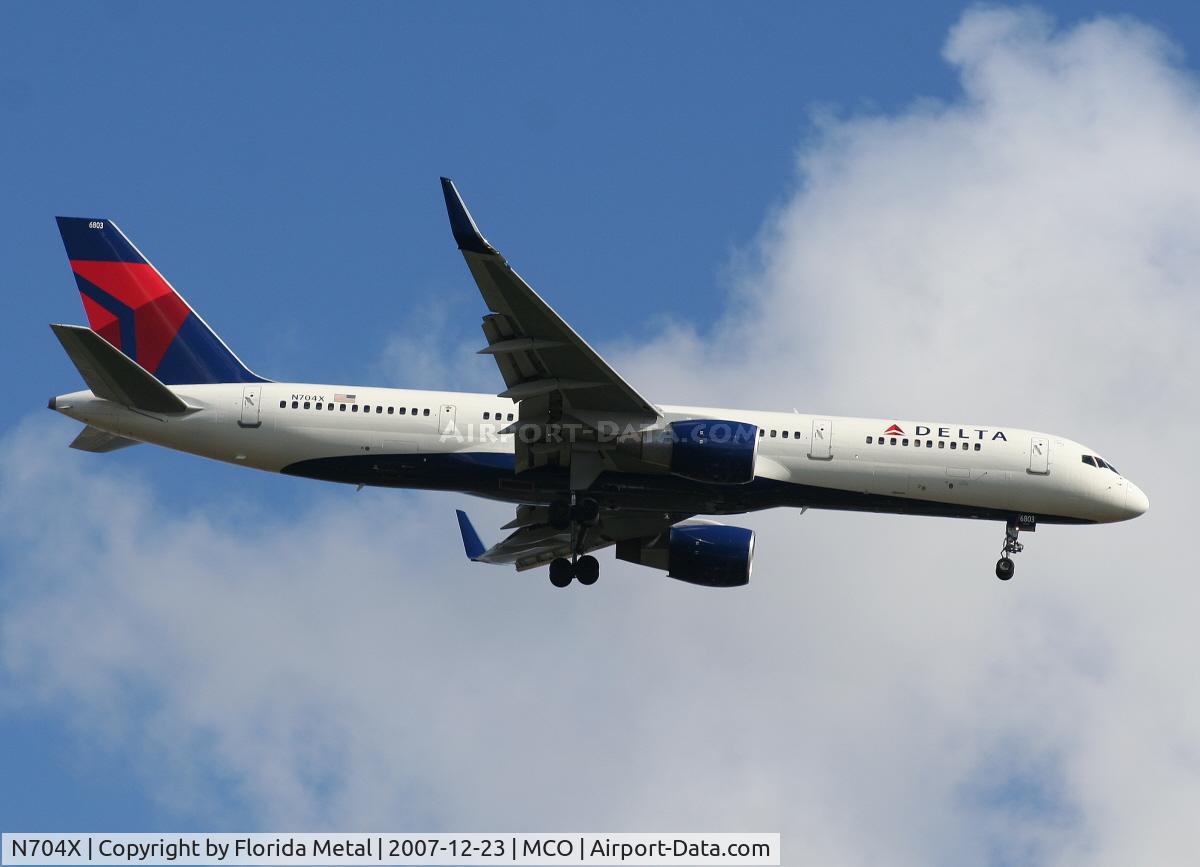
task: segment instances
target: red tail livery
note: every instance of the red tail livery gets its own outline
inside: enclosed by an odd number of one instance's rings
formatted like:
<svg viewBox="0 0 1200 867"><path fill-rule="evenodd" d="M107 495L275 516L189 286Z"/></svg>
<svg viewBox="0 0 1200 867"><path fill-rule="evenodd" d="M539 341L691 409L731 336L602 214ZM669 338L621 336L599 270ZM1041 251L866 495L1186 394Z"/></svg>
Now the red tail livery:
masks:
<svg viewBox="0 0 1200 867"><path fill-rule="evenodd" d="M112 221L105 219L57 217L57 221L91 328L166 385L181 384L266 381L251 372L138 250Z"/></svg>

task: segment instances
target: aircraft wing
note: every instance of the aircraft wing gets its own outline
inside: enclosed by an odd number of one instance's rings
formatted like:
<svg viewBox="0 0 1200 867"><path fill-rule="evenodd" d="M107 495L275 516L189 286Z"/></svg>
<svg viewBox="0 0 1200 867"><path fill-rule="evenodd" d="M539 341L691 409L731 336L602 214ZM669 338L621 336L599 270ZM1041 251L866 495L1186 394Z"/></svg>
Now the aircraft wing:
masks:
<svg viewBox="0 0 1200 867"><path fill-rule="evenodd" d="M519 506L516 518L504 526L507 530L516 527L510 535L491 547L484 546L463 510L456 511L467 557L473 561L495 564L511 564L521 571L541 566L558 557L571 557L572 551L570 530L557 530L548 523L545 507ZM688 513L636 512L604 510L596 524L589 529L581 553L587 553L602 549L628 539L644 539L657 536L676 524L691 517Z"/></svg>
<svg viewBox="0 0 1200 867"><path fill-rule="evenodd" d="M484 239L450 178L441 181L454 237L491 313L484 317L483 330L489 345L479 353L493 355L507 387L499 396L518 401L537 399L538 406L554 407L560 400L567 413L595 414L605 418L634 416L651 422L660 416L657 409L614 371L509 265L503 256Z"/></svg>

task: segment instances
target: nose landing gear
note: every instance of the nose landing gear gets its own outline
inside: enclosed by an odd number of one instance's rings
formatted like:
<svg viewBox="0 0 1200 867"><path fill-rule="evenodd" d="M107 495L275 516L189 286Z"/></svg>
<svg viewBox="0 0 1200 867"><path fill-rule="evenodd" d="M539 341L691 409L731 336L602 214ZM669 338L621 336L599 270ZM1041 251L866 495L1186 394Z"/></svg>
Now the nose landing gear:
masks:
<svg viewBox="0 0 1200 867"><path fill-rule="evenodd" d="M997 576L1001 581L1006 581L1012 578L1015 571L1015 565L1009 555L1019 553L1024 550L1024 545L1018 541L1020 527L1018 523L1010 521L1007 525L1001 558L997 562L995 571Z"/></svg>

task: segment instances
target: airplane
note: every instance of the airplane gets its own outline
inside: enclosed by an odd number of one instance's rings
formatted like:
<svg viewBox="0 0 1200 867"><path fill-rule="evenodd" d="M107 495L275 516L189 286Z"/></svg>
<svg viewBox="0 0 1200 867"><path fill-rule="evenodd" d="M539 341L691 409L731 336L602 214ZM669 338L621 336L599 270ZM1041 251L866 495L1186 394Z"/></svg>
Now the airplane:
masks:
<svg viewBox="0 0 1200 867"><path fill-rule="evenodd" d="M552 585L594 584L600 572L595 552L612 546L616 558L655 569L681 581L710 588L748 585L753 565L755 533L713 519L772 508L829 509L990 520L1006 526L996 576L1011 579L1020 535L1042 524L1093 524L1128 520L1148 511L1148 497L1095 450L1059 435L1002 426L654 404L622 377L526 283L481 233L451 179L441 178L451 231L486 305L481 353L494 359L505 387L492 394L271 381L251 371L109 218L56 218L90 326L50 325L88 389L52 397L48 407L86 425L70 446L101 454L144 442L255 469L350 485L452 491L515 504L506 539L486 546L463 511L456 514L467 558L526 570L547 564Z"/></svg>

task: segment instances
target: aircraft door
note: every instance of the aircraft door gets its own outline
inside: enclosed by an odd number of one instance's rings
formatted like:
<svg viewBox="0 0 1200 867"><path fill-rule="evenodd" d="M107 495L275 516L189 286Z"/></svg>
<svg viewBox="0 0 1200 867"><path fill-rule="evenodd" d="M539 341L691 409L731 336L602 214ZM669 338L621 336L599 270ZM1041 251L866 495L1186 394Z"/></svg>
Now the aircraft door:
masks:
<svg viewBox="0 0 1200 867"><path fill-rule="evenodd" d="M453 405L443 405L440 407L439 426L439 432L443 437L454 436L458 436L456 424L456 407Z"/></svg>
<svg viewBox="0 0 1200 867"><path fill-rule="evenodd" d="M1028 472L1034 474L1049 474L1048 458L1049 454L1049 444L1047 439L1043 437L1032 437L1030 447L1030 460Z"/></svg>
<svg viewBox="0 0 1200 867"><path fill-rule="evenodd" d="M812 433L810 441L809 457L813 459L826 460L831 459L831 447L832 425L831 420L821 419L814 419L812 423Z"/></svg>
<svg viewBox="0 0 1200 867"><path fill-rule="evenodd" d="M243 387L239 419L238 423L241 428L256 428L261 426L261 385L252 385Z"/></svg>

